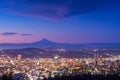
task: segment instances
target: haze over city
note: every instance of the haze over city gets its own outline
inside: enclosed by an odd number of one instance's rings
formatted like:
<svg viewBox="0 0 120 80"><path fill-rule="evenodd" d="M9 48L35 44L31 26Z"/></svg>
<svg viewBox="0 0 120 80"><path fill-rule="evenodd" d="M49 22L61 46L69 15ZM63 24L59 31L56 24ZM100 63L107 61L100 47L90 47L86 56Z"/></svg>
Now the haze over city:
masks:
<svg viewBox="0 0 120 80"><path fill-rule="evenodd" d="M120 1L118 0L0 0L0 43L28 43L41 40L44 38L46 38L52 41L63 43L120 43Z"/></svg>

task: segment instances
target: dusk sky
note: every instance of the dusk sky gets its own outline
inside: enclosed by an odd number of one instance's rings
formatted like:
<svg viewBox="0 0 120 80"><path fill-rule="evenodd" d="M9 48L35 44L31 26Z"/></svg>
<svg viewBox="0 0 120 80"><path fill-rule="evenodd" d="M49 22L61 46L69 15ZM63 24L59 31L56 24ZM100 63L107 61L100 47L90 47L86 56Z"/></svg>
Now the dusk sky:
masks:
<svg viewBox="0 0 120 80"><path fill-rule="evenodd" d="M0 0L0 43L27 43L42 40L40 39L46 38L49 40L64 43L120 43L120 0Z"/></svg>

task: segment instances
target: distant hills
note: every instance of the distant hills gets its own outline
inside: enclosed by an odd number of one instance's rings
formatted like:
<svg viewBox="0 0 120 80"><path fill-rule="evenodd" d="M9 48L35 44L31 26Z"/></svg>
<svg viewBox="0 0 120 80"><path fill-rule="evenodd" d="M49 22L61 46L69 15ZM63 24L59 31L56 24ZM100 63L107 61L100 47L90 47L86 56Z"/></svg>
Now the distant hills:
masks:
<svg viewBox="0 0 120 80"><path fill-rule="evenodd" d="M0 49L12 49L27 48L43 48L41 49L48 48L60 48L71 49L86 48L95 48L110 47L120 47L120 43L95 43L81 44L74 44L64 43L60 43L52 41L46 39L42 39L42 40L30 43L20 43L22 44L8 43L0 44Z"/></svg>
<svg viewBox="0 0 120 80"><path fill-rule="evenodd" d="M39 48L23 48L21 49L2 49L4 50L0 51L0 54L5 54L11 57L15 57L19 54L22 54L22 57L26 58L27 57L33 57L31 58L37 57L35 58L40 57L50 57L54 55L50 54L51 53L47 51Z"/></svg>

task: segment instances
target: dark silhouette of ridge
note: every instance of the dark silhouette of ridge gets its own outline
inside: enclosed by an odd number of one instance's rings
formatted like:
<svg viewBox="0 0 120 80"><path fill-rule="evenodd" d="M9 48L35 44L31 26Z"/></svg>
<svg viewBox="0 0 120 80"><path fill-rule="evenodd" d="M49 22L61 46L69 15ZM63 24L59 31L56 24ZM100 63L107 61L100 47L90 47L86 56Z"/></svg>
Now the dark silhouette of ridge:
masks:
<svg viewBox="0 0 120 80"><path fill-rule="evenodd" d="M60 43L52 41L49 40L44 38L43 40L42 38L42 40L30 43L18 43L20 44L12 43L6 43L0 44L0 49L12 49L16 48L14 49L21 48L26 48L30 47L35 48L62 48L69 49L67 48L71 49L76 48L81 48L85 47L89 48L96 47L100 48L101 47L120 47L120 43L94 43L80 44L76 44L64 43Z"/></svg>

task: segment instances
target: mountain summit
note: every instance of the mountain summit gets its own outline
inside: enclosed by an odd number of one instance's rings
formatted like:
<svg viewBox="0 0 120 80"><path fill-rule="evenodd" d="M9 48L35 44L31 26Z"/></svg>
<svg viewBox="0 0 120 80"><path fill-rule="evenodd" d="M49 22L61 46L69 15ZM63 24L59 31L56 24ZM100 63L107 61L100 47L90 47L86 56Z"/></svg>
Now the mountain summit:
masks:
<svg viewBox="0 0 120 80"><path fill-rule="evenodd" d="M51 42L47 39L45 38L40 41L42 42Z"/></svg>
<svg viewBox="0 0 120 80"><path fill-rule="evenodd" d="M55 44L56 42L51 41L45 38L39 41L33 42L33 44Z"/></svg>
<svg viewBox="0 0 120 80"><path fill-rule="evenodd" d="M39 42L44 43L52 43L50 42L54 43L54 42L49 40L45 38L43 39Z"/></svg>

